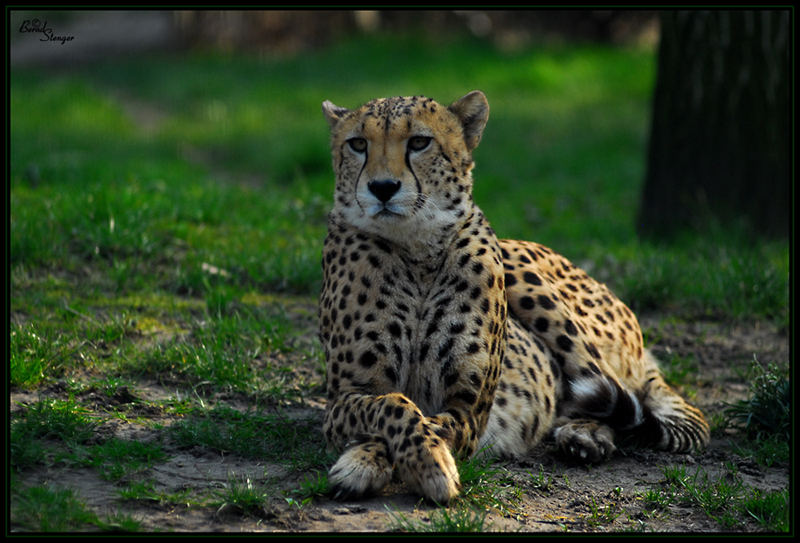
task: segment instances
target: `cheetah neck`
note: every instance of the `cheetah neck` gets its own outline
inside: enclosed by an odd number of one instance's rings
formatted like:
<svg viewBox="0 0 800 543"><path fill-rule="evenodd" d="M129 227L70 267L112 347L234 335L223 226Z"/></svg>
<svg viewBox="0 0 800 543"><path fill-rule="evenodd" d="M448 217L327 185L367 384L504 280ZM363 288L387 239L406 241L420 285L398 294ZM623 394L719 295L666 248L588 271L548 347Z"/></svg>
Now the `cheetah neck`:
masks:
<svg viewBox="0 0 800 543"><path fill-rule="evenodd" d="M421 275L428 275L433 273L441 267L447 257L449 249L465 221L453 222L444 224L440 222L430 223L423 221L400 221L380 223L376 221L371 223L355 225L341 214L333 212L330 219L333 223L363 232L369 235L377 237L392 246L405 262L413 268ZM471 217L471 212L465 215Z"/></svg>
<svg viewBox="0 0 800 543"><path fill-rule="evenodd" d="M406 240L402 243L394 242L399 249L401 254L407 262L427 274L431 273L439 269L445 261L447 254L447 247L451 244L454 237L454 232L449 231L441 233L439 236L425 239L418 238Z"/></svg>

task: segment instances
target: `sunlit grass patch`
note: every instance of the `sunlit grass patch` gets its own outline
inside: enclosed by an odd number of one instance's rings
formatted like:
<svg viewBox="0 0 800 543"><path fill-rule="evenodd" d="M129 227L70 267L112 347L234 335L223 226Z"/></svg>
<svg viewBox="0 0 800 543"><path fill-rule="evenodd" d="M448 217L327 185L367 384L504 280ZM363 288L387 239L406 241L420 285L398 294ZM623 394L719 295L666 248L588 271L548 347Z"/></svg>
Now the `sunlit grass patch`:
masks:
<svg viewBox="0 0 800 543"><path fill-rule="evenodd" d="M64 338L51 328L34 323L29 323L21 325L12 323L10 327L10 384L28 388L32 388L38 385L49 376L60 374L64 367L69 364L69 356L72 350L69 344L65 344Z"/></svg>
<svg viewBox="0 0 800 543"><path fill-rule="evenodd" d="M256 306L242 303L239 291L216 288L209 294L203 312L188 323L186 333L151 345L141 350L120 366L127 375L145 376L184 387L234 391L258 400L276 403L300 399L312 390L321 387L323 379L313 346L307 339L309 332L304 325L291 321L279 305Z"/></svg>
<svg viewBox="0 0 800 543"><path fill-rule="evenodd" d="M112 354L124 358L131 350L132 344L141 334L134 317L125 312L106 312L96 307L82 305L92 300L81 299L71 300L75 307L67 305L67 297L49 307L36 306L37 294L32 289L14 303L22 310L31 312L10 323L10 368L11 384L24 389L34 389L45 383L64 376L75 370L90 371L104 364Z"/></svg>

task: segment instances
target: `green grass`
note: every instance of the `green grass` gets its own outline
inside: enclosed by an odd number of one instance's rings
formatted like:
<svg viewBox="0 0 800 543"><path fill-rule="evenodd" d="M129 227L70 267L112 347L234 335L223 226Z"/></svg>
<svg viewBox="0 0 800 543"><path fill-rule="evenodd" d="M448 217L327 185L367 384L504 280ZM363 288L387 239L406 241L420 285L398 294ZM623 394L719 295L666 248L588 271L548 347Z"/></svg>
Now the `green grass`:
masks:
<svg viewBox="0 0 800 543"><path fill-rule="evenodd" d="M618 503L613 502L605 504L598 504L594 496L591 496L589 506L590 510L590 514L586 519L587 524L592 527L597 527L611 524L624 513Z"/></svg>
<svg viewBox="0 0 800 543"><path fill-rule="evenodd" d="M741 510L751 517L761 526L769 531L789 533L790 529L790 501L788 489L772 492L763 492L754 488L749 496L745 496L742 500L741 505Z"/></svg>
<svg viewBox="0 0 800 543"><path fill-rule="evenodd" d="M754 357L746 377L750 385L749 398L728 405L723 414L725 426L739 430L742 437L733 445L735 451L744 456L753 458L762 465L770 466L776 463L790 463L790 446L792 435L791 387L788 367L775 364L762 364Z"/></svg>
<svg viewBox="0 0 800 543"><path fill-rule="evenodd" d="M669 245L656 243L635 242L626 247L620 247L617 253L600 257L594 275L613 286L617 294L636 311L665 311L690 318L703 318L741 320L750 317L766 319L788 329L789 307L789 266L786 242L755 241L733 228L726 232L712 231L707 237L687 236Z"/></svg>
<svg viewBox="0 0 800 543"><path fill-rule="evenodd" d="M98 416L89 413L89 409L73 400L43 400L30 405L11 421L10 438L11 466L18 470L24 470L39 465L51 465L60 464L86 466L94 469L105 479L116 481L152 466L155 462L165 459L166 455L160 444L115 438L110 438L96 444L96 431L101 421Z"/></svg>
<svg viewBox="0 0 800 543"><path fill-rule="evenodd" d="M781 368L775 364L762 365L754 356L747 379L750 384L750 394L747 399L736 402L727 408L726 413L732 425L740 427L749 437L758 440L774 436L787 442L791 439L792 431L791 390L788 367Z"/></svg>
<svg viewBox="0 0 800 543"><path fill-rule="evenodd" d="M191 328L179 337L141 350L123 366L126 371L134 375L158 375L161 380L183 383L190 386L201 384L212 385L218 389L229 389L252 395L271 395L274 399L299 398L302 392L295 387L282 386L281 375L290 372L289 368L275 363L271 355L285 352L290 349L290 335L295 333L291 325L286 319L259 308L240 307L229 311L221 309L220 305L228 302L215 298L212 304L213 313L209 321L187 323Z"/></svg>
<svg viewBox="0 0 800 543"><path fill-rule="evenodd" d="M299 487L294 493L300 500L300 504L305 504L309 503L316 497L328 496L330 493L330 489L327 472L323 471L317 471L312 474L305 475L301 481Z"/></svg>
<svg viewBox="0 0 800 543"><path fill-rule="evenodd" d="M672 504L681 504L699 507L710 518L717 522L722 530L738 530L745 524L754 522L765 530L773 532L789 532L789 504L788 489L771 492L766 492L745 485L735 466L727 462L724 472L715 477L709 475L705 470L698 466L693 473L684 465L664 466L664 480L661 488L648 490L643 496L645 503L655 511L664 514Z"/></svg>
<svg viewBox="0 0 800 543"><path fill-rule="evenodd" d="M535 474L529 471L530 480L529 484L541 494L545 495L551 491L554 483L554 475L545 471L544 467L540 463L538 472Z"/></svg>
<svg viewBox="0 0 800 543"><path fill-rule="evenodd" d="M66 337L59 335L53 327L35 322L31 322L23 324L10 323L10 380L12 384L27 388L31 388L43 381L47 377L59 376L63 371L64 367L69 365L70 354L76 350L75 346L69 344Z"/></svg>
<svg viewBox="0 0 800 543"><path fill-rule="evenodd" d="M18 469L23 469L43 462L62 447L52 447L51 442L59 443L68 449L74 449L82 446L93 437L97 422L88 416L88 410L73 401L47 400L37 402L24 410L23 414L12 419L10 427L10 451L11 465Z"/></svg>
<svg viewBox="0 0 800 543"><path fill-rule="evenodd" d="M245 515L264 516L264 507L268 502L269 498L274 494L274 489L268 484L255 482L249 477L230 474L227 481L222 490L216 491L216 500L218 507L218 511L235 510Z"/></svg>
<svg viewBox="0 0 800 543"><path fill-rule="evenodd" d="M117 493L120 499L124 501L142 501L160 505L189 507L194 506L206 506L213 498L213 493L207 490L199 492L194 488L188 487L172 492L157 490L154 481L150 479L133 479L118 488Z"/></svg>
<svg viewBox="0 0 800 543"><path fill-rule="evenodd" d="M200 410L171 426L169 432L176 443L183 447L201 446L224 453L233 453L246 458L253 458L280 462L295 470L304 471L323 468L331 459L320 439L319 430L314 422L306 420L295 420L279 415L244 413L225 407L218 407L208 410Z"/></svg>
<svg viewBox="0 0 800 543"><path fill-rule="evenodd" d="M85 451L86 458L81 462L96 469L102 477L108 480L115 481L128 477L151 466L156 462L164 460L167 456L160 444L112 438Z"/></svg>
<svg viewBox="0 0 800 543"><path fill-rule="evenodd" d="M387 529L391 531L417 533L442 532L485 532L491 527L491 522L487 522L488 511L474 508L465 503L461 504L450 508L440 508L432 511L426 521L419 521L407 518L404 514L389 510L391 521Z"/></svg>
<svg viewBox="0 0 800 543"><path fill-rule="evenodd" d="M521 491L510 477L510 473L494 458L483 454L479 451L476 455L468 459L458 459L457 464L461 486L461 493L458 500L463 501L475 510L493 511L505 516L514 514L521 500Z"/></svg>
<svg viewBox="0 0 800 543"><path fill-rule="evenodd" d="M16 525L24 529L36 532L100 531L119 532L135 532L140 530L140 522L127 515L109 515L102 519L89 509L71 489L48 486L31 486L15 492L12 508L12 516Z"/></svg>

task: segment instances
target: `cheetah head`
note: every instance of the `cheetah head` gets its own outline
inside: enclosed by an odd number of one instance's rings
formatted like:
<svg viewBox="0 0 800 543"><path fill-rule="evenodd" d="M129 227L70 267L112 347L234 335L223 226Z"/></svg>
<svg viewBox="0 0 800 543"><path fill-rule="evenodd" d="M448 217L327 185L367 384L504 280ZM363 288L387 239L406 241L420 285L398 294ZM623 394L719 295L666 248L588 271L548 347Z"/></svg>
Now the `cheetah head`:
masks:
<svg viewBox="0 0 800 543"><path fill-rule="evenodd" d="M472 206L472 150L478 145L489 114L488 102L481 91L473 91L446 107L424 96L384 98L373 100L356 109L349 110L324 101L322 110L330 126L333 167L336 174L335 198L333 216L361 230L375 234L400 244L412 240L421 241L453 231L467 217Z"/></svg>

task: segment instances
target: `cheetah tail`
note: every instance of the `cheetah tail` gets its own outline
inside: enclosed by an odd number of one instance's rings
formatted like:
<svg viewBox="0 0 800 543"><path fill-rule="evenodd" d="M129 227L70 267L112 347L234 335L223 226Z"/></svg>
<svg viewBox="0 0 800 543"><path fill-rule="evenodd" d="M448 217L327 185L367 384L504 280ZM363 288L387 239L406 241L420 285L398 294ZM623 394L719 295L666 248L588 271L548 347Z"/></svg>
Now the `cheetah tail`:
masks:
<svg viewBox="0 0 800 543"><path fill-rule="evenodd" d="M707 447L710 441L710 428L701 411L688 403L666 383L658 367L658 362L649 350L645 350L644 361L648 368L648 379L644 393L643 404L645 408L645 421L643 425L647 428L646 435L650 436L651 444L657 449L675 452L702 451Z"/></svg>
<svg viewBox="0 0 800 543"><path fill-rule="evenodd" d="M701 412L687 403L664 383L663 379L658 372L645 393L636 394L609 376L602 375L581 376L570 381L569 392L574 415L591 418L607 424L621 435L632 438L635 442L661 450L676 452L704 450L709 441L709 428Z"/></svg>

